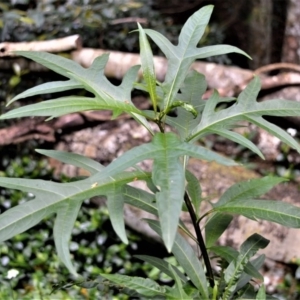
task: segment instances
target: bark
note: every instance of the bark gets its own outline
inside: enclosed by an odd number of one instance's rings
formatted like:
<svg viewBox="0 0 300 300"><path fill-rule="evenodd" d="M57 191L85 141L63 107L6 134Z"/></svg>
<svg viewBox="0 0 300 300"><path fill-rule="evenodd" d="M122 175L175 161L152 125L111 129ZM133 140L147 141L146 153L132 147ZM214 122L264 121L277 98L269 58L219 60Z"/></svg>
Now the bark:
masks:
<svg viewBox="0 0 300 300"><path fill-rule="evenodd" d="M250 14L249 21L249 44L248 53L253 59L250 64L252 69L255 69L262 65L270 64L271 60L272 30L272 0L252 0L252 10Z"/></svg>
<svg viewBox="0 0 300 300"><path fill-rule="evenodd" d="M288 11L286 26L283 47L282 61L296 64L300 64L300 0L289 0Z"/></svg>

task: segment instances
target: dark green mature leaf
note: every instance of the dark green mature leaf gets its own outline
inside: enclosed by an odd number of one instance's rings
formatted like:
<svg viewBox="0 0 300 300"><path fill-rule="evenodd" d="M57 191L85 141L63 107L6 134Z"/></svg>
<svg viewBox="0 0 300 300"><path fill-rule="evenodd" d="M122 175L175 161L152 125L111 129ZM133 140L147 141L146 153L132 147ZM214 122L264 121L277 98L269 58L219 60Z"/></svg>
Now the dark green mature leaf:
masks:
<svg viewBox="0 0 300 300"><path fill-rule="evenodd" d="M214 246L210 247L209 251L214 253L229 263L233 262L238 257L239 253L238 251L228 246ZM263 278L261 274L257 271L260 267L260 265L258 268L257 263L261 261L262 264L264 260L264 255L261 255L259 260L253 260L248 262L244 268L245 276L247 276L251 278L256 278L262 280L263 280ZM242 275L243 277L244 279L244 275Z"/></svg>
<svg viewBox="0 0 300 300"><path fill-rule="evenodd" d="M229 265L225 271L224 274L227 285L223 294L223 299L227 299L235 290L237 286L237 283L239 279L250 259L250 258L254 256L259 249L264 249L270 241L257 234L254 234L248 238L242 245L240 249L240 253Z"/></svg>
<svg viewBox="0 0 300 300"><path fill-rule="evenodd" d="M144 255L134 255L134 257L138 258L146 262L159 269L159 270L175 280L175 276L174 276L173 272L171 272L169 267L170 265L171 264L162 259L156 257ZM177 267L173 266L172 267L173 269L182 282L187 282L188 280L184 275Z"/></svg>
<svg viewBox="0 0 300 300"><path fill-rule="evenodd" d="M246 53L235 47L226 45L210 46L201 48L197 48L197 44L202 37L211 15L213 9L213 5L208 5L194 13L187 21L184 25L179 36L179 41L177 46L175 46L166 38L161 34L153 30L144 30L158 46L168 59L168 68L163 86L163 87L166 92L166 96L164 100L164 108L170 107L183 83L187 73L195 59L205 58L211 56L224 54L234 52L248 56Z"/></svg>
<svg viewBox="0 0 300 300"><path fill-rule="evenodd" d="M238 202L236 201L251 199L262 195L266 193L279 183L286 181L284 178L267 176L267 177L251 179L243 182L239 182L233 185L228 189L225 192L221 197L218 202L214 204L214 208L225 204L229 202Z"/></svg>
<svg viewBox="0 0 300 300"><path fill-rule="evenodd" d="M300 228L300 207L295 206L288 203L278 201L268 200L258 200L248 199L246 200L240 200L236 202L230 202L226 204L216 207L214 211L222 212L226 213L239 214L254 220L261 219L277 223L287 227Z"/></svg>
<svg viewBox="0 0 300 300"><path fill-rule="evenodd" d="M258 270L260 270L265 260L265 255L263 254L248 262L246 266L244 271L245 271L240 277L237 283L236 290L236 291L239 290L245 286L252 278L256 278L262 281L263 283L264 278L259 272Z"/></svg>
<svg viewBox="0 0 300 300"><path fill-rule="evenodd" d="M141 277L133 277L124 275L116 274L100 274L100 276L123 287L134 290L141 295L149 297L154 297L164 295L166 291L165 289L166 288L161 286L154 281L150 279L146 279Z"/></svg>
<svg viewBox="0 0 300 300"><path fill-rule="evenodd" d="M214 245L219 238L227 228L231 222L233 218L233 216L226 214L216 213L209 219L205 226L205 230L206 246L209 248Z"/></svg>
<svg viewBox="0 0 300 300"><path fill-rule="evenodd" d="M203 299L209 299L209 295L207 286L207 282L204 270L202 265L189 243L177 232L172 250L172 252L177 260L195 286L197 287ZM147 221L151 228L161 236L162 236L162 232L161 227L157 221L148 219Z"/></svg>
<svg viewBox="0 0 300 300"><path fill-rule="evenodd" d="M214 94L207 102L204 109L201 121L197 127L194 130L188 140L194 140L210 133L217 133L224 136L249 148L250 142L240 135L239 139L236 134L232 134L228 129L238 126L238 123L245 120L253 123L257 125L286 143L293 148L300 152L300 146L290 135L280 128L262 118L263 115L272 116L300 116L300 104L294 101L284 100L271 100L260 102L256 100L261 86L259 77L254 77L254 78L239 96L235 104L227 108L220 110L216 110L217 103L222 102L216 91ZM252 144L250 149L259 155L261 155L260 151Z"/></svg>
<svg viewBox="0 0 300 300"><path fill-rule="evenodd" d="M234 202L245 201L248 199L252 199L255 197L263 195L276 185L286 180L284 178L274 177L265 177L263 178L255 179L251 179L247 181L243 182L239 182L230 187L221 197L218 202L214 204L214 207L218 207L230 202ZM219 213L215 213L208 221L205 226L207 247L212 246L226 229L229 225L233 217L227 214Z"/></svg>

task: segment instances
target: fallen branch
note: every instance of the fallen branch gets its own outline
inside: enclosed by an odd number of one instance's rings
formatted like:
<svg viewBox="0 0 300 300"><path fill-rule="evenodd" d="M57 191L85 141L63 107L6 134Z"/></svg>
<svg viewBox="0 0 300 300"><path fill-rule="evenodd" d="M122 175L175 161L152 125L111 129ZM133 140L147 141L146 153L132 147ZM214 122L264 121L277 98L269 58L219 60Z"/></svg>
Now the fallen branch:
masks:
<svg viewBox="0 0 300 300"><path fill-rule="evenodd" d="M51 40L43 41L23 42L17 43L6 42L0 43L0 57L15 56L14 51L22 50L23 51L36 51L55 52L53 53L69 51L73 49L80 49L82 46L81 39L79 35L73 35L67 37L55 39Z"/></svg>

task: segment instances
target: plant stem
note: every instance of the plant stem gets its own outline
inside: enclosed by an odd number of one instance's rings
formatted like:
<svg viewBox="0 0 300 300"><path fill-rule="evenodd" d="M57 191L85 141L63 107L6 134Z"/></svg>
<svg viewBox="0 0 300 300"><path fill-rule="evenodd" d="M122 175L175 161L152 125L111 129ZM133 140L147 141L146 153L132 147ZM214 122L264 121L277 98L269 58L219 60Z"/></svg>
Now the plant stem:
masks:
<svg viewBox="0 0 300 300"><path fill-rule="evenodd" d="M195 211L193 207L190 199L187 193L185 191L184 200L187 207L193 224L197 239L203 258L206 267L208 279L211 287L213 288L215 284L214 281L214 277L210 261L208 254L200 228L198 223L197 222L197 217Z"/></svg>

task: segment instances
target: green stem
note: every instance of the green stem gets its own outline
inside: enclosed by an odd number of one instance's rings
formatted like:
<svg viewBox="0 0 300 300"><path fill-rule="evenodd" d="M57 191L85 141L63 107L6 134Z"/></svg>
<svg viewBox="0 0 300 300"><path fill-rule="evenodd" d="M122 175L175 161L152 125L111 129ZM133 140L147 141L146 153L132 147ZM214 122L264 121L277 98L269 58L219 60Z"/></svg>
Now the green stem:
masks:
<svg viewBox="0 0 300 300"><path fill-rule="evenodd" d="M210 284L211 288L214 288L215 283L214 282L214 277L210 261L206 247L204 241L200 228L197 222L197 217L195 211L193 207L190 199L187 193L188 192L185 192L184 199L186 205L188 209L193 225L196 235L199 246L203 257L204 263L206 267L208 279Z"/></svg>

